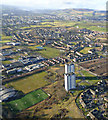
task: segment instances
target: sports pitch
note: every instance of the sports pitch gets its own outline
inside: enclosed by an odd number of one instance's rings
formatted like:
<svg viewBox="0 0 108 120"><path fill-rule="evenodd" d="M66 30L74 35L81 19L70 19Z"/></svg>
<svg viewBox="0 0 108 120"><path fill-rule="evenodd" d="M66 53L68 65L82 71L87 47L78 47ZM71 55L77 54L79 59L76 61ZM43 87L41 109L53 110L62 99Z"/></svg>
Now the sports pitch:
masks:
<svg viewBox="0 0 108 120"><path fill-rule="evenodd" d="M36 90L32 92L31 92L28 94L27 94L23 97L19 99L8 102L7 104L9 108L12 112L18 112L30 107L42 101L48 97L48 95L40 89Z"/></svg>

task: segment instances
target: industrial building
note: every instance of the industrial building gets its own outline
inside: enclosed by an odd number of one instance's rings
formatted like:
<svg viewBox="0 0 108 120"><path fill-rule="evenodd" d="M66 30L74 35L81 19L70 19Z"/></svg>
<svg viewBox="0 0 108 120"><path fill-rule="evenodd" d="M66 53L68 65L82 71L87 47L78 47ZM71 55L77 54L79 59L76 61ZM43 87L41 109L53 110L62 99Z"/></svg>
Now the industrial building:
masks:
<svg viewBox="0 0 108 120"><path fill-rule="evenodd" d="M74 64L65 64L65 72L64 76L65 80L65 87L66 91L69 91L71 89L75 89L76 87L76 79L75 75L74 71L75 73L75 68Z"/></svg>
<svg viewBox="0 0 108 120"><path fill-rule="evenodd" d="M10 98L15 97L17 92L16 92L14 88L4 88L6 87L0 89L0 102L8 100Z"/></svg>

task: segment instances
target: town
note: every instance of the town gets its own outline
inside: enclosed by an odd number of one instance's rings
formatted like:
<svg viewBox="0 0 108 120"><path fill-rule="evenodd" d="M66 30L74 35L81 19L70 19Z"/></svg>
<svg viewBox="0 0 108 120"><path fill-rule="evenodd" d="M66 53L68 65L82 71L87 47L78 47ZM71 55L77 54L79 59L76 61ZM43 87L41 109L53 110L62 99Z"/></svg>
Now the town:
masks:
<svg viewBox="0 0 108 120"><path fill-rule="evenodd" d="M106 26L105 24L106 20L105 11L97 11L86 9L71 9L47 11L41 11L42 13L35 12L12 8L13 9L3 6L2 19L2 34L0 44L2 45L0 48L2 50L0 53L2 64L0 65L1 69L0 72L2 73L0 76L2 80L2 84L0 92L1 99L0 101L3 105L3 117L5 116L18 118L21 117L47 118L72 118L95 119L108 119L108 108L107 110L108 103L107 88L108 86L107 77L108 79L106 65L107 67L107 54L107 37ZM72 73L65 73L65 69L66 65L71 63L75 66L72 76L75 75L73 87L66 87L66 78L64 81L64 75L67 76ZM86 14L93 13L89 16ZM74 106L76 111L71 107ZM30 101L27 99L31 97Z"/></svg>

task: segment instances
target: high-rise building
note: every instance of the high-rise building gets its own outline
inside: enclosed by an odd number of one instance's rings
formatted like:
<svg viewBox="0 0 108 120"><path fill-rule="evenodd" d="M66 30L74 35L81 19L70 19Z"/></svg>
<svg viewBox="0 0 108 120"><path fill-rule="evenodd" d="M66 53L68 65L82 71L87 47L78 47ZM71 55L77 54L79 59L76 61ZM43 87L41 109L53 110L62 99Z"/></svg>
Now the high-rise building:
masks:
<svg viewBox="0 0 108 120"><path fill-rule="evenodd" d="M72 73L73 72L74 74L75 70L75 67L73 63L69 64L65 64L65 73Z"/></svg>
<svg viewBox="0 0 108 120"><path fill-rule="evenodd" d="M65 82L65 87L66 91L69 91L71 89L75 89L76 87L76 80L75 75L74 71L75 73L75 68L74 64L65 64L65 76L64 74Z"/></svg>

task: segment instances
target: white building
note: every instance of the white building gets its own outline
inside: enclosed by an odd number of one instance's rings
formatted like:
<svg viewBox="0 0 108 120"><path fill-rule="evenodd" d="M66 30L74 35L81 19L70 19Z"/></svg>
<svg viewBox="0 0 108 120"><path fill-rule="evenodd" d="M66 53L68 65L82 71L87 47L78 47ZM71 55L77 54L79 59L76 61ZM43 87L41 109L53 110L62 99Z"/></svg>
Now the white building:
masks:
<svg viewBox="0 0 108 120"><path fill-rule="evenodd" d="M65 74L65 87L66 91L67 91L71 89L75 89L76 87L76 85L75 74L73 73L69 74Z"/></svg>
<svg viewBox="0 0 108 120"><path fill-rule="evenodd" d="M65 82L65 87L66 91L67 91L71 89L75 89L76 87L76 78L74 72L75 72L75 68L74 64L65 64L65 76L64 74Z"/></svg>
<svg viewBox="0 0 108 120"><path fill-rule="evenodd" d="M65 64L65 72L66 74L69 73L73 72L74 74L75 70L75 65L71 63L72 64Z"/></svg>

